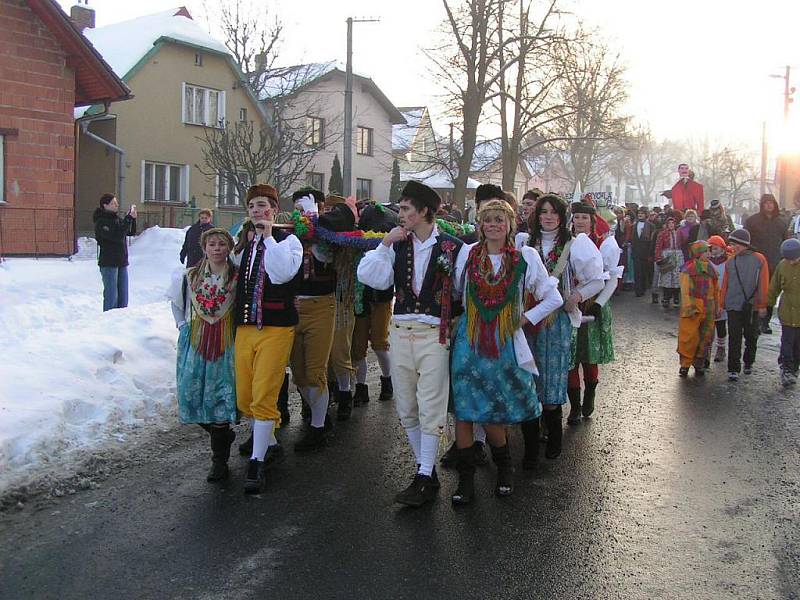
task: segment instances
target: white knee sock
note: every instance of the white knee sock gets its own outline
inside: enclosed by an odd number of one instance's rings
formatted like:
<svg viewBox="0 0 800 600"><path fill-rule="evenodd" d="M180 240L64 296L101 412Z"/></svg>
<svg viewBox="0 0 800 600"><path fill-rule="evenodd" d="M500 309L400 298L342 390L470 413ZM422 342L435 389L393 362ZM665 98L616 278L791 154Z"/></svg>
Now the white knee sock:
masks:
<svg viewBox="0 0 800 600"><path fill-rule="evenodd" d="M270 437L272 436L274 428L274 421L270 420L261 420L255 419L253 423L253 449L251 459L255 458L260 461L263 461L269 445Z"/></svg>
<svg viewBox="0 0 800 600"><path fill-rule="evenodd" d="M338 387L340 391L351 391L350 382L350 373L346 373L342 375L337 374L336 376Z"/></svg>
<svg viewBox="0 0 800 600"><path fill-rule="evenodd" d="M366 358L362 358L355 366L356 378L356 382L360 384L365 384L367 379L367 365Z"/></svg>
<svg viewBox="0 0 800 600"><path fill-rule="evenodd" d="M380 367L382 376L385 377L390 377L391 373L390 366L391 366L389 352L384 350L380 351L375 351Z"/></svg>
<svg viewBox="0 0 800 600"><path fill-rule="evenodd" d="M473 427L473 439L484 444L486 443L486 434L485 430L481 424L475 423Z"/></svg>
<svg viewBox="0 0 800 600"><path fill-rule="evenodd" d="M308 398L307 402L311 411L311 427L320 428L324 426L328 403L328 392L327 387L312 387L308 386L303 388L304 395Z"/></svg>
<svg viewBox="0 0 800 600"><path fill-rule="evenodd" d="M430 476L436 460L439 442L439 436L423 433L421 433L421 449L419 462L420 466L418 472L423 475Z"/></svg>
<svg viewBox="0 0 800 600"><path fill-rule="evenodd" d="M419 425L405 429L408 437L409 443L414 453L416 463L420 465L421 459L421 429Z"/></svg>

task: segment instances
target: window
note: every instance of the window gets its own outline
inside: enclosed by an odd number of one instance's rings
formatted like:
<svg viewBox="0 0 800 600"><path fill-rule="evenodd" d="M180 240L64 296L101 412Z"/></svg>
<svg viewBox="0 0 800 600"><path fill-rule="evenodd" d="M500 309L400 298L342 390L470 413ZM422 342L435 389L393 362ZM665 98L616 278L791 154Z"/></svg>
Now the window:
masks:
<svg viewBox="0 0 800 600"><path fill-rule="evenodd" d="M357 154L372 156L373 152L372 147L373 133L373 129L364 127L357 127Z"/></svg>
<svg viewBox="0 0 800 600"><path fill-rule="evenodd" d="M5 155L5 136L0 135L0 204L5 203L5 184L4 177Z"/></svg>
<svg viewBox="0 0 800 600"><path fill-rule="evenodd" d="M188 166L163 163L144 162L142 201L184 203L188 201L187 195L188 185Z"/></svg>
<svg viewBox="0 0 800 600"><path fill-rule="evenodd" d="M247 108L240 108L239 115L239 121L242 122L247 122L248 118Z"/></svg>
<svg viewBox="0 0 800 600"><path fill-rule="evenodd" d="M191 124L223 127L225 118L225 92L191 85L183 83L183 122Z"/></svg>
<svg viewBox="0 0 800 600"><path fill-rule="evenodd" d="M203 67L203 55L200 53L196 53L195 56L195 66Z"/></svg>
<svg viewBox="0 0 800 600"><path fill-rule="evenodd" d="M306 145L313 147L321 147L324 142L324 119L307 115L306 120L306 128L307 136Z"/></svg>
<svg viewBox="0 0 800 600"><path fill-rule="evenodd" d="M356 180L357 186L356 194L356 198L358 201L371 199L372 195L371 189L372 187L372 180L360 178Z"/></svg>
<svg viewBox="0 0 800 600"><path fill-rule="evenodd" d="M219 207L240 208L244 207L243 200L240 194L235 181L230 177L220 172L217 178L217 204ZM248 173L240 172L237 177L245 189L250 186L250 181Z"/></svg>
<svg viewBox="0 0 800 600"><path fill-rule="evenodd" d="M324 189L324 174L315 172L306 172L306 184L318 190L323 191Z"/></svg>

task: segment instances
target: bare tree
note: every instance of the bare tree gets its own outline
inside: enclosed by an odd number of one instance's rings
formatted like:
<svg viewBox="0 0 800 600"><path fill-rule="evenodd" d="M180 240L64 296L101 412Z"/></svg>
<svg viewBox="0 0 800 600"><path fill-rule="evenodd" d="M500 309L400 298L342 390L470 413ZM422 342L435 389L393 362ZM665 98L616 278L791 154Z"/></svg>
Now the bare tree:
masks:
<svg viewBox="0 0 800 600"><path fill-rule="evenodd" d="M679 161L679 150L676 144L668 140L656 140L648 127L644 126L639 126L619 144L619 151L625 179L636 187L638 204L649 204L657 197L657 193L663 190Z"/></svg>
<svg viewBox="0 0 800 600"><path fill-rule="evenodd" d="M627 84L624 77L626 69L618 56L602 43L595 40L600 37L595 33L580 32L577 39L560 45L558 51L561 66L558 90L561 101L568 109L548 127L547 135L563 153L568 177L573 185L580 184L583 190L597 181L606 168L605 163L613 155L617 142L625 137L628 118L622 113L627 99Z"/></svg>
<svg viewBox="0 0 800 600"><path fill-rule="evenodd" d="M202 143L203 165L197 167L207 178L218 178L228 186L235 186L241 199L250 182L270 181L282 196L305 179L307 170L322 149L341 140L340 128L336 126L337 118L310 120L310 115L330 114L329 97L300 94L309 84L327 73L332 67L330 63L316 63L283 67L277 67L284 26L275 15L272 3L253 0L223 0L206 9L208 19L218 23L223 32L225 45L242 78L240 84L247 87L259 105L258 118L206 128L198 139Z"/></svg>

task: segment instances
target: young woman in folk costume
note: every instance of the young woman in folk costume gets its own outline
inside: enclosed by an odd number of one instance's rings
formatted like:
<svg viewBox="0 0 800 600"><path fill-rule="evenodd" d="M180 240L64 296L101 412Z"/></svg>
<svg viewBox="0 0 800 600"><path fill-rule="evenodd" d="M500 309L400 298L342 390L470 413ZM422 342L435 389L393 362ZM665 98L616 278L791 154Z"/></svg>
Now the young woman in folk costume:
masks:
<svg viewBox="0 0 800 600"><path fill-rule="evenodd" d="M513 492L513 468L504 425L535 420L541 415L541 406L533 380L535 364L521 327L526 324L535 325L563 304L556 278L549 277L539 256L533 248L516 249L513 244L516 213L504 199L492 199L482 204L478 216L480 241L471 246L465 270L464 313L456 329L451 361L452 382L456 421L457 465L460 483L452 498L453 504L466 504L472 501L474 494L475 453L473 447L473 423L483 423L497 470L496 496L507 496ZM523 310L525 293L533 295L538 303L528 311Z"/></svg>
<svg viewBox="0 0 800 600"><path fill-rule="evenodd" d="M530 234L517 234L516 244L518 248L527 245L537 250L549 274L559 280L559 290L564 300L564 306L535 327L526 326L526 334L540 374L535 378L537 393L543 405L542 421L547 430L546 458L555 459L561 454L562 428L562 407L567 401L568 372L572 361L572 329L580 326L581 316L578 304L598 294L604 287L602 256L595 245L585 233L573 238L568 228L567 205L561 198L553 194L547 194L539 198L529 225ZM523 468L535 470L538 459L539 423L536 419L521 424L526 447ZM536 300L529 297L525 306L530 306Z"/></svg>
<svg viewBox="0 0 800 600"><path fill-rule="evenodd" d="M579 422L582 416L589 417L594 411L595 393L599 378L598 365L610 363L614 360L613 338L613 321L610 300L617 287L618 281L622 276L623 268L619 266L621 250L613 235L598 234L595 224L596 212L593 207L583 203L573 203L571 207L573 231L575 235L587 234L599 249L603 262L603 268L607 278L602 291L596 296L588 299L581 303L580 308L583 313L594 317L593 321L582 323L579 329L573 331L572 351L573 355L572 366L568 376L568 395L570 403L570 412L566 421L571 424ZM581 403L581 387L580 370L582 366L583 372L584 395Z"/></svg>
<svg viewBox="0 0 800 600"><path fill-rule="evenodd" d="M680 270L684 260L684 256L681 246L681 237L676 228L677 219L671 214L666 220L664 229L657 235L655 248L656 272L659 280L653 284L653 288L662 287L662 305L666 310L670 305L670 297L675 305L679 304L680 288Z"/></svg>
<svg viewBox="0 0 800 600"><path fill-rule="evenodd" d="M227 462L235 434L229 425L238 421L234 371L234 306L237 270L229 256L234 247L232 236L224 229L212 228L201 234L200 244L205 256L197 266L187 269L178 280L174 280L170 293L173 315L180 332L177 344L177 394L180 422L198 424L209 432L212 452L212 465L207 477L208 482L227 478L229 472Z"/></svg>
<svg viewBox="0 0 800 600"><path fill-rule="evenodd" d="M679 376L684 377L688 375L689 367L694 366L696 375L701 377L705 374L715 330L715 320L718 314L719 302L719 292L718 273L709 259L709 244L703 240L692 243L689 247L689 258L683 266L680 276L681 298L678 338L678 352L680 356Z"/></svg>

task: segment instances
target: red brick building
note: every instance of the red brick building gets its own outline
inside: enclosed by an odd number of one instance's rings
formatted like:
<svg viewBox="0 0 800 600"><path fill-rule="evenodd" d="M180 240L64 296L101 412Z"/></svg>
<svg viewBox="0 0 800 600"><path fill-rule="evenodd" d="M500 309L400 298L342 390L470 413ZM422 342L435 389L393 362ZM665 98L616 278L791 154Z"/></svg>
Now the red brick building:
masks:
<svg viewBox="0 0 800 600"><path fill-rule="evenodd" d="M0 0L0 257L11 255L69 255L74 252L75 186L75 107L130 98L130 90L113 72L69 18L53 0Z"/></svg>

